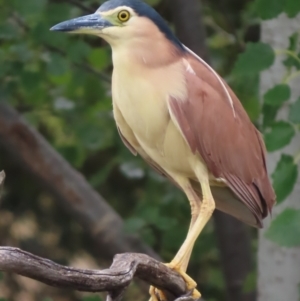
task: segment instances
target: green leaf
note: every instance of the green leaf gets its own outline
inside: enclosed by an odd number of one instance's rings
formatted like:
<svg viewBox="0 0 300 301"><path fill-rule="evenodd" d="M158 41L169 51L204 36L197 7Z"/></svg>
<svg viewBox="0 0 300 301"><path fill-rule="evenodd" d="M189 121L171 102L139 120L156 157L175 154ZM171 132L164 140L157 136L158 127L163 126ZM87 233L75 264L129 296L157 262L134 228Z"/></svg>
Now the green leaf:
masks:
<svg viewBox="0 0 300 301"><path fill-rule="evenodd" d="M273 50L269 44L261 43L248 43L245 52L240 54L237 60L233 69L233 73L237 75L253 75L258 73L270 67L274 62L275 58L275 54Z"/></svg>
<svg viewBox="0 0 300 301"><path fill-rule="evenodd" d="M269 152L275 151L289 144L295 134L295 131L292 125L288 123L283 121L279 121L272 124L271 127L266 130L265 137L266 146Z"/></svg>
<svg viewBox="0 0 300 301"><path fill-rule="evenodd" d="M296 32L292 34L289 38L289 46L288 50L295 51L297 50L298 46L299 36L299 32Z"/></svg>
<svg viewBox="0 0 300 301"><path fill-rule="evenodd" d="M298 70L300 70L300 52L295 52L295 56L299 59L297 59L294 57L289 56L284 62L283 60L284 65L290 68L290 67L294 67Z"/></svg>
<svg viewBox="0 0 300 301"><path fill-rule="evenodd" d="M71 43L67 50L68 56L72 61L77 63L82 61L88 54L90 50L90 48L88 44L80 40Z"/></svg>
<svg viewBox="0 0 300 301"><path fill-rule="evenodd" d="M281 246L286 247L296 247L300 246L300 210L295 210L290 208L286 208L279 216L277 216L266 233L266 237Z"/></svg>
<svg viewBox="0 0 300 301"><path fill-rule="evenodd" d="M76 126L76 134L79 139L81 144L85 147L90 150L95 150L104 149L112 146L114 138L114 129L112 125L112 120L105 115L101 116L100 113L98 117L99 118L95 119L91 116L89 120L77 125Z"/></svg>
<svg viewBox="0 0 300 301"><path fill-rule="evenodd" d="M264 96L264 100L265 104L273 106L281 106L285 101L289 99L291 95L291 91L290 87L286 84L279 84L267 91Z"/></svg>
<svg viewBox="0 0 300 301"><path fill-rule="evenodd" d="M233 73L231 76L232 81L230 82L231 86L241 101L243 106L246 110L251 120L253 121L257 121L261 113L261 106L260 101L258 95L259 82L259 78L258 74L249 76L250 75L244 76L235 76Z"/></svg>
<svg viewBox="0 0 300 301"><path fill-rule="evenodd" d="M260 17L264 20L271 19L277 17L284 9L285 4L284 6L286 0L256 0L255 5L255 9L259 17Z"/></svg>
<svg viewBox="0 0 300 301"><path fill-rule="evenodd" d="M126 233L135 233L141 231L142 228L146 227L147 224L145 220L141 218L137 217L130 217L132 218L128 218L125 222L125 229Z"/></svg>
<svg viewBox="0 0 300 301"><path fill-rule="evenodd" d="M47 69L50 74L55 76L59 76L63 75L68 72L69 68L67 60L62 55L55 53L51 53L49 63L48 61Z"/></svg>
<svg viewBox="0 0 300 301"><path fill-rule="evenodd" d="M291 105L289 113L289 121L294 122L292 123L300 124L300 96L297 101Z"/></svg>
<svg viewBox="0 0 300 301"><path fill-rule="evenodd" d="M18 27L8 22L6 22L1 24L0 25L0 39L3 40L12 40L18 37L19 32Z"/></svg>
<svg viewBox="0 0 300 301"><path fill-rule="evenodd" d="M265 129L273 124L277 115L279 108L280 107L278 107L267 105L264 102L262 110L263 120L263 128Z"/></svg>
<svg viewBox="0 0 300 301"><path fill-rule="evenodd" d="M294 57L290 55L288 55L286 59L283 62L284 65L288 68L295 67L298 71L300 68L300 61L299 63L300 57L300 53L297 54L298 44L299 38L299 34L300 33L296 32L290 36L289 39L289 45L288 50L289 50L295 54L295 56L299 58L299 60L298 60Z"/></svg>
<svg viewBox="0 0 300 301"><path fill-rule="evenodd" d="M246 97L242 100L242 104L246 111L247 111L248 115L253 122L257 121L260 116L261 112L261 108L259 99L257 98L259 97L252 97L252 99L250 96Z"/></svg>
<svg viewBox="0 0 300 301"><path fill-rule="evenodd" d="M37 15L41 13L45 8L47 3L47 0L25 0L27 1L21 0L13 0L12 2L14 6L18 13L24 17L25 16Z"/></svg>
<svg viewBox="0 0 300 301"><path fill-rule="evenodd" d="M101 48L93 49L90 53L88 59L90 64L95 68L102 70L110 65L111 60L109 50L103 47Z"/></svg>
<svg viewBox="0 0 300 301"><path fill-rule="evenodd" d="M9 49L10 53L14 56L16 60L24 62L24 63L30 61L34 56L33 52L31 51L26 43L14 43Z"/></svg>
<svg viewBox="0 0 300 301"><path fill-rule="evenodd" d="M285 0L284 9L285 12L287 13L288 17L292 18L296 16L300 11L300 1L298 0Z"/></svg>
<svg viewBox="0 0 300 301"><path fill-rule="evenodd" d="M53 32L49 30L50 26L46 21L45 23L46 19L36 23L32 28L30 32L30 35L34 42L38 45L44 44L48 47L52 47L56 48L63 49L66 47L68 41L68 37L65 35Z"/></svg>
<svg viewBox="0 0 300 301"><path fill-rule="evenodd" d="M277 198L277 203L281 203L293 190L295 184L297 180L298 174L298 170L296 165L295 164L292 156L283 154L280 160L277 164L276 168L272 175L273 183L273 187L274 187Z"/></svg>

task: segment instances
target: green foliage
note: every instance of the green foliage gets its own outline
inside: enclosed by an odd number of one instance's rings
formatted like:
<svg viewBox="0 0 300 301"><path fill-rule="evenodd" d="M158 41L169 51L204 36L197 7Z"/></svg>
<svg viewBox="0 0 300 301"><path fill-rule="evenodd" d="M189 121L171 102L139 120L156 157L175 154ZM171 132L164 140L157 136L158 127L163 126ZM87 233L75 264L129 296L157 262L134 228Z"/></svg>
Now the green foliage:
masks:
<svg viewBox="0 0 300 301"><path fill-rule="evenodd" d="M277 216L266 233L266 237L270 239L275 242L281 246L286 247L296 247L300 246L300 210L297 210L289 208L283 211L279 216Z"/></svg>
<svg viewBox="0 0 300 301"><path fill-rule="evenodd" d="M277 165L273 174L272 175L273 180L273 184L277 198L277 202L280 203L292 192L298 176L298 170L297 166L294 162L294 161L293 157L288 155L282 154L281 158Z"/></svg>
<svg viewBox="0 0 300 301"><path fill-rule="evenodd" d="M255 6L257 13L261 18L265 20L267 19L271 19L276 17L283 11L284 7L284 1L282 0L256 0Z"/></svg>
<svg viewBox="0 0 300 301"><path fill-rule="evenodd" d="M299 36L299 32L296 32L290 36L289 39L289 46L287 50L288 52L287 58L283 61L284 64L288 69L293 68L300 69L300 53L297 48L298 48Z"/></svg>
<svg viewBox="0 0 300 301"><path fill-rule="evenodd" d="M300 124L300 96L297 101L291 105L289 113L289 121L296 124Z"/></svg>
<svg viewBox="0 0 300 301"><path fill-rule="evenodd" d="M21 15L26 18L31 17L33 17L41 13L45 10L47 2L47 0L29 0L23 1L17 0L13 0L12 3L13 9L15 9Z"/></svg>
<svg viewBox="0 0 300 301"><path fill-rule="evenodd" d="M283 121L277 121L279 122L275 122L266 130L265 135L265 139L267 150L271 152L282 148L290 143L295 134L295 132L294 128L290 123Z"/></svg>
<svg viewBox="0 0 300 301"><path fill-rule="evenodd" d="M265 20L270 19L277 17L280 13L284 12L291 18L295 17L300 11L300 2L296 0L256 0L255 4L255 8L257 12L258 16Z"/></svg>
<svg viewBox="0 0 300 301"><path fill-rule="evenodd" d="M102 70L106 68L110 65L110 52L108 48L106 48L102 47L104 48L92 49L90 52L88 59L90 65L95 67L96 68Z"/></svg>
<svg viewBox="0 0 300 301"><path fill-rule="evenodd" d="M267 91L264 96L264 102L266 105L275 106L281 106L285 101L289 99L291 95L291 91L289 86L286 84L279 84Z"/></svg>
<svg viewBox="0 0 300 301"><path fill-rule="evenodd" d="M280 150L289 145L297 133L299 136L300 112L300 97L296 95L298 99L294 101L291 96L290 81L300 77L300 58L299 39L300 33L297 31L289 37L289 45L288 49L280 49L274 50L268 45L261 43L248 43L245 52L240 54L233 69L233 75L238 76L248 83L247 76L258 73L270 67L274 64L275 55L286 55L281 59L286 69L286 73L278 84L270 88L263 96L264 103L262 107L264 136L266 144L267 150L271 152ZM300 148L294 157L283 153L272 175L275 192L277 196L277 202L281 203L288 197L293 190L298 177L298 164L300 156ZM298 221L300 217L299 211L289 209L276 218L267 234L268 238L284 246L299 246L299 231L295 232L295 228L299 229ZM290 0L255 0L254 8L258 16L265 20L275 18L284 11L290 17L296 16L300 11L300 1ZM278 120L278 112L284 106L288 108L288 120Z"/></svg>
<svg viewBox="0 0 300 301"><path fill-rule="evenodd" d="M268 44L262 43L248 43L245 52L240 55L239 56L235 64L233 71L237 75L251 75L256 74L270 67L274 63L275 55L274 51Z"/></svg>
<svg viewBox="0 0 300 301"><path fill-rule="evenodd" d="M172 185L158 176L139 158L134 158L120 141L111 112L112 107L110 95L111 56L109 47L97 38L76 36L50 32L49 28L58 22L87 13L81 8L95 9L99 2L92 0L78 1L30 0L0 0L0 47L0 98L16 107L31 124L42 133L57 151L71 164L85 174L91 185L101 193L124 218L126 230L131 233L138 233L167 261L172 259L186 235L190 214L190 209L185 197ZM240 8L231 1L226 15L215 0L204 4L208 22L212 61L222 75L227 76L230 69L234 64L237 54L244 45L244 37L256 21L240 0ZM253 121L257 121L261 111L258 95L259 72L271 66L274 62L275 52L269 45L261 43L247 43L245 51L238 59L229 80L243 103ZM195 276L201 270L200 282L204 293L208 292L212 300L225 301L225 283L220 267L219 256L212 225L208 225L202 234L200 241L196 244L190 267ZM288 144L296 130L295 125L299 124L300 100L290 107L289 122L275 122L278 110L290 97L286 81L266 93L263 110L266 137L268 147L274 150ZM284 155L273 174L274 186L281 202L290 192L297 177L291 158ZM28 203L17 204L15 208L32 209L38 202L38 197L26 191L37 185L31 183L22 190L14 181L9 201L29 199ZM293 54L287 56L284 62L290 75L300 68L299 52L296 47L299 36L296 34L291 37L289 51ZM255 6L266 11L261 13L263 17L277 14L282 1L258 0ZM287 0L284 8L290 15L296 13L298 4ZM57 217L62 213L60 208L59 214L53 214L53 220L58 223L59 230L67 228L64 218ZM255 273L251 273L245 283L245 291L251 291L255 282ZM100 301L100 297L93 295L83 298L84 301ZM161 0L147 0L152 5L160 4ZM59 248L66 248L65 239L61 239ZM164 11L164 5L158 5L159 10ZM19 175L9 179L19 180ZM67 256L74 252L72 247ZM21 195L16 195L18 191L22 191ZM87 244L83 244L83 249L87 248Z"/></svg>
<svg viewBox="0 0 300 301"><path fill-rule="evenodd" d="M300 11L300 3L299 1L291 0L288 0L284 1L284 12L291 18L296 17L296 16Z"/></svg>

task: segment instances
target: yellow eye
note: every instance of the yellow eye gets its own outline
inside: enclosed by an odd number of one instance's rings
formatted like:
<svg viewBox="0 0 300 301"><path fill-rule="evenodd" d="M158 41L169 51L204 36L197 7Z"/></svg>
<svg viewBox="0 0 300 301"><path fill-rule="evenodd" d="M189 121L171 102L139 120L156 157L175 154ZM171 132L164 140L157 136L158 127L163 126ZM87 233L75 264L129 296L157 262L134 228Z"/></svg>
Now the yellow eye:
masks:
<svg viewBox="0 0 300 301"><path fill-rule="evenodd" d="M127 10L123 10L118 13L118 18L121 22L125 22L129 20L130 16L130 14Z"/></svg>

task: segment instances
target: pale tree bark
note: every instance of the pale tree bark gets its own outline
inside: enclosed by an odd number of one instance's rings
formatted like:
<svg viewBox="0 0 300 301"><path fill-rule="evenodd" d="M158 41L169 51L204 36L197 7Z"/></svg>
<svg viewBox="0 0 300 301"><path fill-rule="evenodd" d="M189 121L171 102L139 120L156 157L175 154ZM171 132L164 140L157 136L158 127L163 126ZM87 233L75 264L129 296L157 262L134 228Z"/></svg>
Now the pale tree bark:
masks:
<svg viewBox="0 0 300 301"><path fill-rule="evenodd" d="M260 233L259 239L258 268L259 273L258 284L259 301L273 301L286 300L295 301L299 300L300 268L300 248L284 248L268 240L265 235L271 223L270 219L265 221L265 227ZM286 49L289 45L289 38L294 32L298 32L300 27L300 15L293 19L288 19L285 15L281 15L273 20L262 22L262 41L269 44L276 49ZM278 56L275 63L269 70L262 73L261 80L261 94L265 93L268 89L280 83L285 73L285 69L282 63L284 56ZM282 153L294 155L300 148L300 135L296 135L290 145L279 151L269 154L268 158L269 172L272 173ZM291 195L281 204L275 207L273 213L273 219L287 207L300 209L300 182L299 179ZM300 95L299 77L291 82L293 100ZM278 115L277 119L287 119L288 108L283 106Z"/></svg>

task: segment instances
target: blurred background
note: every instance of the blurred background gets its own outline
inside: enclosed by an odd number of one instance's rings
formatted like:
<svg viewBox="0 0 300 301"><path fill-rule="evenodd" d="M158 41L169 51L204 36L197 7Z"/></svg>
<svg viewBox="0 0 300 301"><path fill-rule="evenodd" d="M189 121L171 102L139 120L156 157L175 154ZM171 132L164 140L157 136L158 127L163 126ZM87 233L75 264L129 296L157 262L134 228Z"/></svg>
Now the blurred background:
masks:
<svg viewBox="0 0 300 301"><path fill-rule="evenodd" d="M98 0L0 0L0 169L7 173L0 203L0 246L15 246L65 265L87 268L108 268L114 254L124 252L143 252L167 262L173 258L186 235L190 219L189 203L180 191L149 168L141 158L133 156L121 142L111 112L110 78L112 69L110 47L99 38L87 36L73 36L48 31L56 23L95 11L102 2ZM271 301L267 286L284 292L288 301L300 301L300 186L298 174L300 157L299 125L300 121L300 92L299 87L300 51L299 47L300 9L299 0L280 1L272 0L147 0L164 17L183 42L204 58L227 80L239 97L255 125L263 132L270 155L270 170L280 206L275 211L273 219L258 238L258 231L220 213L216 213L203 232L194 249L188 272L196 281L206 301ZM0 274L0 300L23 301L81 301L103 301L103 295L87 294L52 288L16 275ZM124 300L148 300L147 287L141 283L135 283L130 286ZM272 274L272 267L281 272L278 263L290 262L285 275ZM292 287L284 290L285 281Z"/></svg>

